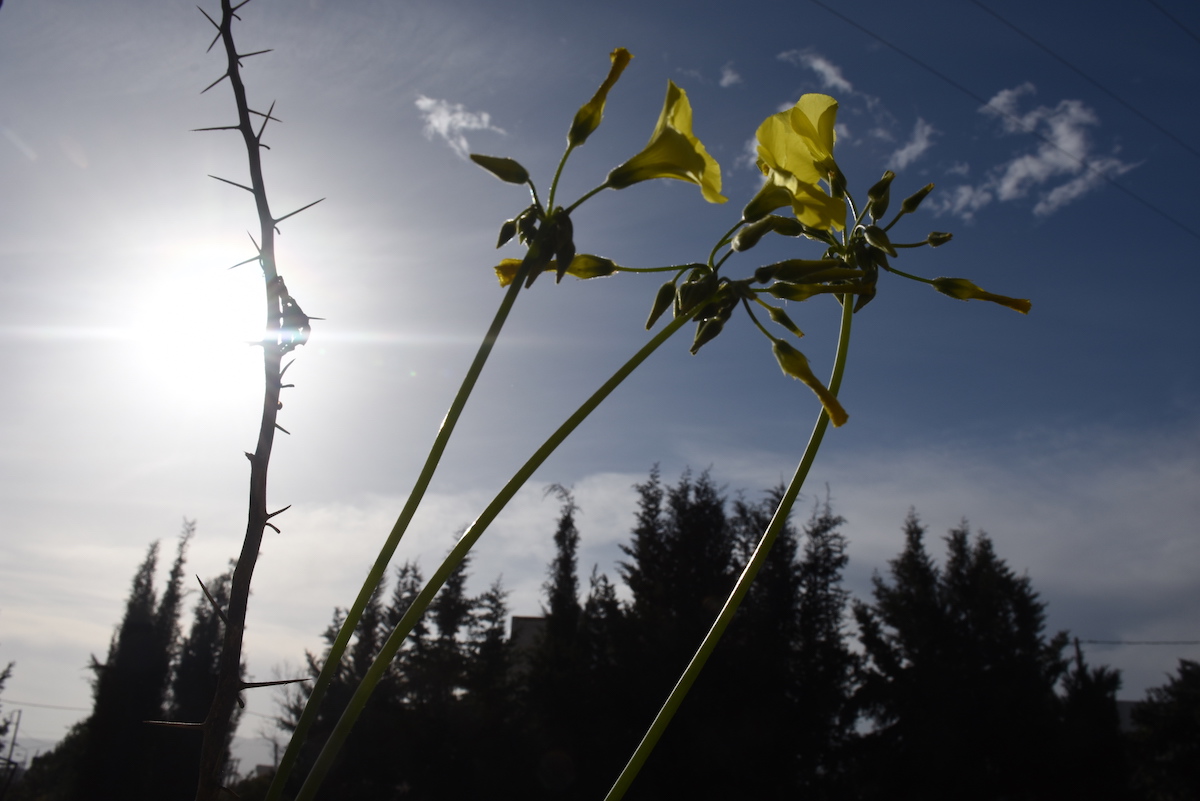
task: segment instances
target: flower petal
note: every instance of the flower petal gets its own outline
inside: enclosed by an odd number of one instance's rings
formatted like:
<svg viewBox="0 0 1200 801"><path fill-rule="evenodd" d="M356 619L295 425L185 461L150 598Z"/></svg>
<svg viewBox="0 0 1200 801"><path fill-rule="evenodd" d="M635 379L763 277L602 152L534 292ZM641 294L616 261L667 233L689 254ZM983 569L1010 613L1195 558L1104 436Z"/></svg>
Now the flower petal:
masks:
<svg viewBox="0 0 1200 801"><path fill-rule="evenodd" d="M720 194L721 184L720 167L692 132L692 111L686 93L670 81L664 105L650 141L640 153L610 172L607 181L609 188L620 189L642 181L663 178L682 180L697 184L706 200L715 203L723 203L728 199Z"/></svg>

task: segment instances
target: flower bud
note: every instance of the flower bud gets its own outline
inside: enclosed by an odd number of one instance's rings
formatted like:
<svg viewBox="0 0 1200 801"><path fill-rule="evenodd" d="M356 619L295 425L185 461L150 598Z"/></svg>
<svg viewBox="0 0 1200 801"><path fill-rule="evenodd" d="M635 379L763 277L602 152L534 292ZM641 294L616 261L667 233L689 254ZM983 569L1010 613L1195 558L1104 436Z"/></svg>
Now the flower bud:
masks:
<svg viewBox="0 0 1200 801"><path fill-rule="evenodd" d="M758 243L762 236L774 229L772 220L775 215L770 215L741 228L730 245L734 251L741 252L748 250Z"/></svg>
<svg viewBox="0 0 1200 801"><path fill-rule="evenodd" d="M678 288L676 296L676 316L687 314L700 303L709 300L717 288L718 279L714 273L706 273L700 277L686 282Z"/></svg>
<svg viewBox="0 0 1200 801"><path fill-rule="evenodd" d="M925 198L934 188L934 184L930 183L925 186L912 195L907 198L902 202L901 209L901 214L908 214L914 212Z"/></svg>
<svg viewBox="0 0 1200 801"><path fill-rule="evenodd" d="M835 396L814 375L804 354L783 340L773 340L773 352L784 373L805 383L817 396L834 426L839 427L848 420L848 415Z"/></svg>
<svg viewBox="0 0 1200 801"><path fill-rule="evenodd" d="M504 157L495 157L477 154L470 154L469 158L477 164L503 181L516 184L526 184L529 180L529 175L525 168L513 159Z"/></svg>
<svg viewBox="0 0 1200 801"><path fill-rule="evenodd" d="M608 92L616 82L633 57L625 48L617 48L610 54L611 66L607 77L588 103L581 107L575 116L568 134L568 144L573 147L582 145L601 122Z"/></svg>
<svg viewBox="0 0 1200 801"><path fill-rule="evenodd" d="M498 241L496 247L498 248L510 241L517 232L517 221L510 219L505 221L500 230Z"/></svg>
<svg viewBox="0 0 1200 801"><path fill-rule="evenodd" d="M802 338L804 335L803 331L799 329L786 313L782 309L772 306L768 306L768 313L772 321L780 325L798 338Z"/></svg>
<svg viewBox="0 0 1200 801"><path fill-rule="evenodd" d="M885 231L877 226L874 225L862 226L864 237L871 246L880 250L895 258L897 254L888 237Z"/></svg>
<svg viewBox="0 0 1200 801"><path fill-rule="evenodd" d="M954 298L964 300L980 299L996 303L1027 315L1031 308L1031 301L1024 299L1017 299L991 293L985 291L967 279L940 277L933 280L932 284L937 291Z"/></svg>
<svg viewBox="0 0 1200 801"><path fill-rule="evenodd" d="M661 285L656 294L649 317L645 325L646 330L650 330L661 316L672 304L675 298L676 292L676 285L672 280Z"/></svg>
<svg viewBox="0 0 1200 801"><path fill-rule="evenodd" d="M887 210L890 200L890 185L895 176L894 172L887 170L879 181L869 189L867 194L869 212L872 219L877 220L883 217Z"/></svg>
<svg viewBox="0 0 1200 801"><path fill-rule="evenodd" d="M789 282L798 282L811 280L810 276L834 268L845 267L844 263L840 260L830 259L810 260L804 259L791 259L760 267L755 272L756 281L763 283L773 280ZM852 275L857 276L857 272Z"/></svg>
<svg viewBox="0 0 1200 801"><path fill-rule="evenodd" d="M556 276L556 283L560 282L562 277L574 259L576 251L573 239L573 224L566 213L560 210L554 215L555 229L555 258L558 264L558 268Z"/></svg>
<svg viewBox="0 0 1200 801"><path fill-rule="evenodd" d="M940 232L931 232L926 240L931 247L938 247L948 242L952 239L953 235L952 233Z"/></svg>
<svg viewBox="0 0 1200 801"><path fill-rule="evenodd" d="M721 333L724 323L721 319L715 318L701 322L697 327L693 343L690 349L690 354L695 355L702 346L712 340Z"/></svg>
<svg viewBox="0 0 1200 801"><path fill-rule="evenodd" d="M579 279L586 279L609 276L617 272L617 265L611 260L606 258L588 254L577 254L569 264L566 272Z"/></svg>

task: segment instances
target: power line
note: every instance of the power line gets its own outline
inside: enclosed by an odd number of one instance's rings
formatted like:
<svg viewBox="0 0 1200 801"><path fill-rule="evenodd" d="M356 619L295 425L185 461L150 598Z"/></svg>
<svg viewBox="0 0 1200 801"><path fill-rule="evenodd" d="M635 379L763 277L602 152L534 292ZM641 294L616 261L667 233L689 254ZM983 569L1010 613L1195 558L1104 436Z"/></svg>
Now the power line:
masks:
<svg viewBox="0 0 1200 801"><path fill-rule="evenodd" d="M1165 17L1176 25L1199 43L1200 43L1200 36L1191 30L1154 0L1146 0L1153 6L1162 13Z"/></svg>
<svg viewBox="0 0 1200 801"><path fill-rule="evenodd" d="M1200 641L1139 641L1117 640L1099 640L1083 639L1078 642L1086 644L1111 645L1138 645L1161 646L1175 646L1200 645Z"/></svg>
<svg viewBox="0 0 1200 801"><path fill-rule="evenodd" d="M21 701L7 698L1 698L0 703L17 707L30 707L61 710L88 712L93 711L89 708L82 708Z"/></svg>
<svg viewBox="0 0 1200 801"><path fill-rule="evenodd" d="M971 0L975 5L1062 64L1072 70L1093 86L1106 94L1142 120L1175 142L1194 156L1200 159L1200 152L1145 114L1047 46L978 0Z"/></svg>
<svg viewBox="0 0 1200 801"><path fill-rule="evenodd" d="M819 0L809 0L814 4L897 53L951 86L983 106L988 106L989 102L967 87L951 78L937 69ZM1030 132L1049 146L1068 157L1090 172L1095 174L1151 211L1200 241L1200 233L1145 198L1118 182L1108 174L1097 169L1090 163L1064 149L1048 137L1035 129ZM1026 127L1018 117L1002 109L994 108L996 112L1016 124L1021 130Z"/></svg>

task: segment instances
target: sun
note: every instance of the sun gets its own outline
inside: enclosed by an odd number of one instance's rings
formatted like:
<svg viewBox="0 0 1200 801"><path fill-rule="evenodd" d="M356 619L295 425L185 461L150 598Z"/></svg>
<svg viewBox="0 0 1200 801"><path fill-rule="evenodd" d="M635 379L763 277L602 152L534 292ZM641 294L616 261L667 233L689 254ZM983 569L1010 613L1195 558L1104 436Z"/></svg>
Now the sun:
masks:
<svg viewBox="0 0 1200 801"><path fill-rule="evenodd" d="M266 313L262 273L253 262L231 270L214 267L216 260L192 257L166 270L145 284L132 300L130 333L137 355L135 366L140 391L166 394L172 402L190 407L223 407L248 401L261 402L263 373L261 348L255 344L262 338Z"/></svg>

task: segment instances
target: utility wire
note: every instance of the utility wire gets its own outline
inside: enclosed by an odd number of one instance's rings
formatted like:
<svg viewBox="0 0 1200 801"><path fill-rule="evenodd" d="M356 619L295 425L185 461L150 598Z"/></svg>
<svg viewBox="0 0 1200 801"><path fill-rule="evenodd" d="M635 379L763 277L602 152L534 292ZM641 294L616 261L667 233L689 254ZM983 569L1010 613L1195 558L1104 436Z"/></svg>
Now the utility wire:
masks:
<svg viewBox="0 0 1200 801"><path fill-rule="evenodd" d="M92 708L82 708L21 701L7 698L1 698L0 703L16 707L29 707L73 711L91 712Z"/></svg>
<svg viewBox="0 0 1200 801"><path fill-rule="evenodd" d="M1146 0L1172 22L1194 39L1200 44L1200 35L1198 35L1182 23L1182 22L1172 15L1158 3L1153 0Z"/></svg>
<svg viewBox="0 0 1200 801"><path fill-rule="evenodd" d="M1139 118L1172 140L1195 157L1200 158L1200 152L1096 80L1079 68L989 7L979 0L971 0L975 5L1022 37L1077 74L1093 86L1106 94Z"/></svg>
<svg viewBox="0 0 1200 801"><path fill-rule="evenodd" d="M820 0L809 0L814 4L907 59L977 102L982 106L988 106L989 102L976 93L920 59L841 13ZM1087 161L1064 149L1048 137L1036 130L1030 132L1048 145L1077 163L1090 172L1095 174L1117 189L1199 241L1200 233L1153 203L1117 181L1108 174L1097 169ZM1016 124L1021 129L1026 129L1025 124L1014 115L1001 109L993 107L994 111Z"/></svg>
<svg viewBox="0 0 1200 801"><path fill-rule="evenodd" d="M1112 640L1097 640L1083 639L1078 642L1086 644L1111 645L1138 645L1171 646L1200 645L1200 641L1134 641Z"/></svg>

